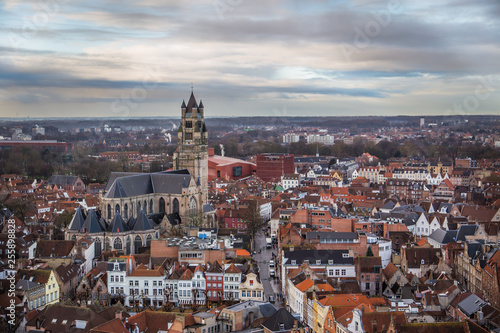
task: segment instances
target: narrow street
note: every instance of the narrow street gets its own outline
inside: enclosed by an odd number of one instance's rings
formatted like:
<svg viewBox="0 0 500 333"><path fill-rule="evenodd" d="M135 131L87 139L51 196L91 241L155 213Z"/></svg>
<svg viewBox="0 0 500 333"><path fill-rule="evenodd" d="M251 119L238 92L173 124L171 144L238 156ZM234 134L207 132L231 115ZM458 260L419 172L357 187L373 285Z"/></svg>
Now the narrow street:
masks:
<svg viewBox="0 0 500 333"><path fill-rule="evenodd" d="M278 250L266 249L266 237L264 233L261 228L255 237L255 248L256 254L252 256L258 263L261 281L263 283L265 299L269 302L269 296L273 296L275 301L274 306L280 308L280 303L278 299L278 295L280 294L280 290L279 279L275 279L269 276L269 263L272 259L273 250L276 255ZM278 275L276 267L275 269L276 275Z"/></svg>

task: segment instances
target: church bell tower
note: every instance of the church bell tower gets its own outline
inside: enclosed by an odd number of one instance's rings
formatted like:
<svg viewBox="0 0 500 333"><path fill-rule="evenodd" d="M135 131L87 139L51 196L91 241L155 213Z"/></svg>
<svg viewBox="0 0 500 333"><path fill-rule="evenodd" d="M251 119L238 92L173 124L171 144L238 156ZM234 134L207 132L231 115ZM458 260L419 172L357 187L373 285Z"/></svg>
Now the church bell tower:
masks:
<svg viewBox="0 0 500 333"><path fill-rule="evenodd" d="M178 132L178 146L174 156L174 170L184 169L188 169L197 185L200 186L203 194L203 203L207 203L208 197L208 134L204 120L204 107L202 101L198 104L192 91L187 106L184 100L181 106L181 113L182 117Z"/></svg>

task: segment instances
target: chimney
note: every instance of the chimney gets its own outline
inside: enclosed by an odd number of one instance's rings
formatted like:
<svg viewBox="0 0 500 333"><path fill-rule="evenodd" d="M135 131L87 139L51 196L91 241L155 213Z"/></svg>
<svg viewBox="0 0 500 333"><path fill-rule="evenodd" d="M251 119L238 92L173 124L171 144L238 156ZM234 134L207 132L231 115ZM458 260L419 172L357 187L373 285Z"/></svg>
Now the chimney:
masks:
<svg viewBox="0 0 500 333"><path fill-rule="evenodd" d="M117 318L121 320L123 320L123 313L122 311L119 311L115 312L115 318Z"/></svg>
<svg viewBox="0 0 500 333"><path fill-rule="evenodd" d="M377 322L378 321L375 320L371 321L372 331L372 333L376 333L377 331Z"/></svg>

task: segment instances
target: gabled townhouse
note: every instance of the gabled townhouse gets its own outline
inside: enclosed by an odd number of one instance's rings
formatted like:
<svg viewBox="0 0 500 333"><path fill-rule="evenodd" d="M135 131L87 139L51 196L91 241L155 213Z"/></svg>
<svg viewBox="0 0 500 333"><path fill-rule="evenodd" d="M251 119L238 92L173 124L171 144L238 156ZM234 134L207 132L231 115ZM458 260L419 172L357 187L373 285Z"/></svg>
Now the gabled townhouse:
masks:
<svg viewBox="0 0 500 333"><path fill-rule="evenodd" d="M44 292L41 299L42 305L47 305L57 303L59 302L60 294L60 289L58 284L53 270L27 269L22 269L18 272L21 279L27 280L33 282L38 283L44 286ZM40 298L39 296L38 306L40 306Z"/></svg>
<svg viewBox="0 0 500 333"><path fill-rule="evenodd" d="M131 287L134 286L133 281L130 284L132 285L127 285L127 269L132 269L127 263L127 258L114 258L109 260L107 264L107 282L108 290L112 298L113 297L119 297L129 295L135 295L136 300L139 294L138 283L137 286L137 292ZM126 299L124 304L128 305L130 300Z"/></svg>
<svg viewBox="0 0 500 333"><path fill-rule="evenodd" d="M200 263L195 269L192 278L192 282L193 302L197 304L205 304L206 300L207 300L206 295L207 290L206 287L205 269Z"/></svg>
<svg viewBox="0 0 500 333"><path fill-rule="evenodd" d="M192 285L193 272L188 268L184 272L178 281L178 294L179 304L193 304Z"/></svg>
<svg viewBox="0 0 500 333"><path fill-rule="evenodd" d="M408 230L414 234L416 236L420 237L425 236L429 236L431 233L430 228L430 224L426 214L425 213L421 213L414 227L412 228L408 227Z"/></svg>
<svg viewBox="0 0 500 333"><path fill-rule="evenodd" d="M367 294L371 296L380 296L382 292L382 261L381 257L375 257L359 256L355 258L356 272L356 277L359 285L362 292Z"/></svg>
<svg viewBox="0 0 500 333"><path fill-rule="evenodd" d="M246 273L242 280L239 287L240 295L239 299L242 301L252 300L263 301L265 300L264 289L263 285L258 275L253 272L250 267L250 271Z"/></svg>
<svg viewBox="0 0 500 333"><path fill-rule="evenodd" d="M239 289L241 281L242 273L240 269L236 265L232 263L232 264L228 265L224 271L224 299L226 300L235 301L239 300L240 294Z"/></svg>
<svg viewBox="0 0 500 333"><path fill-rule="evenodd" d="M60 289L61 298L64 300L68 299L72 299L75 294L75 290L78 285L79 275L79 266L75 264L67 265L62 264L54 270L56 279L59 285Z"/></svg>
<svg viewBox="0 0 500 333"><path fill-rule="evenodd" d="M44 284L29 280L25 279L20 279L16 284L15 289L15 293L18 298L23 301L28 311L41 307L45 305L45 288Z"/></svg>
<svg viewBox="0 0 500 333"><path fill-rule="evenodd" d="M450 202L453 201L455 192L455 187L451 182L449 179L445 179L434 189L430 197L434 200L445 200Z"/></svg>
<svg viewBox="0 0 500 333"><path fill-rule="evenodd" d="M408 280L402 270L394 265L395 264L391 263L384 268L382 272L383 284L383 292L382 290L383 295L389 297L398 294L398 290L393 290L394 285L398 288L408 283Z"/></svg>
<svg viewBox="0 0 500 333"><path fill-rule="evenodd" d="M412 273L418 277L422 277L428 270L434 271L439 267L443 269L439 271L442 271L446 269L442 255L441 249L437 249L430 247L408 247L404 246L401 250L401 267L404 274Z"/></svg>
<svg viewBox="0 0 500 333"><path fill-rule="evenodd" d="M207 297L209 301L213 301L218 302L222 301L224 299L223 276L224 278L223 270L221 266L218 261L214 261L214 263L207 269L205 273L207 286Z"/></svg>
<svg viewBox="0 0 500 333"><path fill-rule="evenodd" d="M427 220L429 221L429 229L430 231L429 235L435 230L439 229L448 230L449 230L448 225L448 221L447 214L435 213L429 215Z"/></svg>

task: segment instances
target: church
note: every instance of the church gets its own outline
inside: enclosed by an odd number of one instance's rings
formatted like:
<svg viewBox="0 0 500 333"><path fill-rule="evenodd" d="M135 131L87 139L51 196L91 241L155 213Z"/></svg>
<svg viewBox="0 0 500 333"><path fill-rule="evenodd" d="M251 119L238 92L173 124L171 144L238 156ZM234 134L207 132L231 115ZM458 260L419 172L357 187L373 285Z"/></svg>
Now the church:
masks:
<svg viewBox="0 0 500 333"><path fill-rule="evenodd" d="M115 242L120 251L126 254L134 253L138 247L147 246L151 238L159 238L158 227L154 220L161 220L162 227L174 225L191 226L205 226L214 227L215 220L212 207L208 202L208 134L204 119L204 106L201 100L198 104L192 91L187 104L183 101L181 107L181 122L178 129L178 146L173 157L173 170L153 173L112 172L108 178L104 191L100 193L100 204L101 218L92 217L95 212L90 211L85 219L80 212L76 212L66 234L66 239L76 239L83 235L94 236L94 240L107 245L102 247L115 249ZM91 226L84 227L87 218L95 222ZM135 227L137 221L141 221L140 228ZM132 244L128 248L125 244Z"/></svg>

